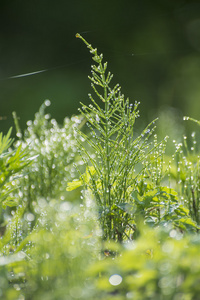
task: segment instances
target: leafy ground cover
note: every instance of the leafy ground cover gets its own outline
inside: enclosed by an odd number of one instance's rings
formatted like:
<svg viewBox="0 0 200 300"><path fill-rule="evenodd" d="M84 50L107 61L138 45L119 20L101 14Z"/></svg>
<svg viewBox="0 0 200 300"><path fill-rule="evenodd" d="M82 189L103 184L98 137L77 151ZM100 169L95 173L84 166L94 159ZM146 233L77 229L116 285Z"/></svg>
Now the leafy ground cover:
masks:
<svg viewBox="0 0 200 300"><path fill-rule="evenodd" d="M88 107L81 102L80 115L65 119L61 126L45 112L50 104L49 99L43 103L33 121L28 121L26 131L21 133L16 113L14 117L17 133L15 142L10 139L11 129L6 136L0 136L0 297L7 300L58 299L164 299L187 300L198 299L200 291L200 267L198 261L200 247L199 172L199 146L193 132L191 147L184 135L181 143L174 142L174 154L169 157L166 152L168 136L159 142L156 133L156 119L142 129L137 128L137 121L139 117L138 103L133 104L122 95L120 85L112 85L113 76L107 69L107 63L103 63L103 56L78 34L77 38L81 39L87 46L93 58L92 73L90 77L93 94L90 94L91 103ZM198 121L185 117L186 121L191 120L199 124Z"/></svg>

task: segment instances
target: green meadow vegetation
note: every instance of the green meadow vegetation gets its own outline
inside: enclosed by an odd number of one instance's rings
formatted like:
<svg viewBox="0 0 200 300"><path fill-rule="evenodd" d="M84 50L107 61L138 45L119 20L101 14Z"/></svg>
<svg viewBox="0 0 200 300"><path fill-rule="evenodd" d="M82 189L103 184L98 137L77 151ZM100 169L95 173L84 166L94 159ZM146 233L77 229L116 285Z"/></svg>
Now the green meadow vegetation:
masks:
<svg viewBox="0 0 200 300"><path fill-rule="evenodd" d="M127 299L146 300L199 300L200 288L200 266L199 262L200 242L200 156L199 145L194 131L189 138L183 135L181 142L173 141L174 149L173 154L168 154L167 147L170 136L159 141L156 132L156 119L142 129L137 127L137 119L141 118L139 114L139 102L133 103L122 94L120 85L112 83L113 75L109 72L101 54L78 33L76 37L86 44L94 62L90 77L92 91L89 95L91 102L88 106L81 102L79 115L65 118L61 126L47 112L50 101L46 100L41 106L33 121L28 121L26 130L21 132L16 113L13 113L16 135L15 140L11 139L11 128L6 135L0 134L0 299L11 300L37 300L110 299L123 300ZM184 116L185 122L192 121L197 130L200 122Z"/></svg>

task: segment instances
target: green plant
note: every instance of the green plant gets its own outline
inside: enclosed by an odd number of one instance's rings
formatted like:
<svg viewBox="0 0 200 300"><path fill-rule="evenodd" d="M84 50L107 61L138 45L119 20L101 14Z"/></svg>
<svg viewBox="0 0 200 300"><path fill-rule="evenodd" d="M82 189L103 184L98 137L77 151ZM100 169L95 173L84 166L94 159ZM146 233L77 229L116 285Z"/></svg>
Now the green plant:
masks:
<svg viewBox="0 0 200 300"><path fill-rule="evenodd" d="M4 137L2 133L0 133L0 209L4 209L8 206L13 207L11 206L16 206L19 202L17 198L13 197L12 193L19 188L19 185L16 185L17 180L21 175L21 171L31 163L31 157L27 158L28 152L27 148L23 149L21 144L20 144L12 150L11 147L13 141L10 137L12 129L11 127L8 133Z"/></svg>
<svg viewBox="0 0 200 300"><path fill-rule="evenodd" d="M137 181L138 183L131 195L133 198L133 208L135 219L135 224L139 223L141 219L147 224L154 226L162 225L167 226L170 224L175 227L180 229L182 231L195 231L199 228L194 220L192 220L188 210L180 200L180 196L176 187L172 188L169 183L170 181L170 167L165 160L166 139L158 145L157 142L157 135L154 135L154 144L153 151L147 162L146 160L143 164L147 166L143 170Z"/></svg>
<svg viewBox="0 0 200 300"><path fill-rule="evenodd" d="M101 101L103 108L96 101L91 94L89 96L92 103L88 107L81 102L82 108L80 111L87 121L87 125L90 131L87 135L78 130L79 135L86 140L92 150L92 154L80 143L81 155L84 155L83 159L87 167L87 171L91 178L90 182L84 181L85 176L81 176L86 189L90 188L95 196L99 208L100 220L104 233L104 239L114 239L122 241L126 234L127 228L134 230L131 224L132 216L123 207L131 201L131 192L135 187L137 180L137 176L135 173L135 167L144 160L146 160L148 156L152 151L148 140L155 128L153 125L155 120L146 127L139 136L136 136L134 129L135 119L139 117L138 104L136 101L134 105L129 103L129 99L125 99L118 84L111 88L110 84L113 76L110 72L107 72L107 63L102 62L103 58L102 54L98 55L97 50L87 43L83 37L78 34L76 36L82 40L87 46L93 56L96 65L92 65L92 77L89 77L94 93ZM91 171L90 164L93 168L93 172Z"/></svg>
<svg viewBox="0 0 200 300"><path fill-rule="evenodd" d="M96 222L96 215L94 206L89 203L89 196L88 193L85 205L73 205L69 202L63 201L39 199L35 208L39 215L36 223L33 229L27 236L22 238L22 229L19 233L21 238L17 244L15 242L16 227L21 229L25 222L30 219L30 215L24 215L24 207L17 211L9 223L6 233L0 241L0 247L1 253L5 255L0 257L0 277L4 284L0 284L0 295L2 299L14 300L19 299L35 300L40 299L56 300L63 299L69 300L78 299L92 299L95 292L93 281L87 272L88 266L92 264L97 258L100 248L99 238L101 233Z"/></svg>
<svg viewBox="0 0 200 300"><path fill-rule="evenodd" d="M95 95L102 101L99 105L92 95L89 95L92 103L88 106L81 103L82 107L80 111L87 121L87 125L90 133L86 134L77 129L79 136L85 140L91 148L91 152L79 141L80 152L86 165L86 170L85 174L81 175L79 180L68 183L67 191L72 190L79 186L83 185L85 189L90 189L94 195L98 204L100 221L104 232L104 239L112 239L121 241L125 238L130 239L135 232L137 227L137 220L139 216L144 218L144 221L157 225L163 222L169 222L173 220L174 226L179 226L182 230L191 227L192 230L196 229L196 224L188 217L188 211L179 205L176 193L166 187L162 186L162 182L167 173L164 170L164 156L167 138L158 144L156 134L152 144L149 139L155 129L154 125L155 120L148 125L139 135L134 130L136 117L139 117L138 104L136 101L134 105L129 103L129 99L125 99L118 84L111 88L111 82L113 75L107 71L107 63L103 63L103 54L98 55L97 50L92 47L83 37L78 34L76 36L82 40L87 46L93 56L96 65L92 65L92 77L89 77Z"/></svg>
<svg viewBox="0 0 200 300"><path fill-rule="evenodd" d="M19 180L20 189L18 191L22 196L29 212L34 212L34 206L39 198L44 198L49 201L54 198L59 199L65 199L66 190L65 192L67 182L75 177L77 173L73 165L74 161L78 166L82 163L78 153L76 137L76 132L74 131L74 127L82 127L82 117L78 116L74 116L70 118L65 118L62 126L61 126L45 112L46 108L50 105L50 101L46 100L41 106L39 110L35 115L35 120L27 122L27 128L16 144L21 143L23 148L28 148L29 154L35 157L35 158L32 164L26 168L26 175ZM71 200L79 198L76 193L75 195L71 196Z"/></svg>
<svg viewBox="0 0 200 300"><path fill-rule="evenodd" d="M175 141L175 148L176 148L174 156L172 158L172 162L170 168L170 179L171 183L177 191L180 198L180 202L187 208L192 219L200 226L200 196L199 192L200 180L200 157L197 142L196 135L194 131L191 135L191 140L189 143L186 135L183 138L183 142L177 143ZM190 120L200 125L200 122L188 117L184 117L184 120Z"/></svg>
<svg viewBox="0 0 200 300"><path fill-rule="evenodd" d="M199 298L200 288L199 283L200 273L200 269L197 263L200 249L200 240L199 235L184 235L170 226L164 227L159 227L152 229L148 227L140 226L140 235L136 241L127 243L120 245L109 241L105 246L111 251L121 253L113 259L111 255L93 265L90 269L90 274L95 280L98 298L96 299L104 299L109 300L113 299L120 300L130 299L145 300L169 300L174 299L195 300Z"/></svg>
<svg viewBox="0 0 200 300"><path fill-rule="evenodd" d="M65 119L62 127L44 111L51 103L47 99L40 108L33 121L27 121L27 130L22 134L15 113L14 117L18 140L12 147L11 128L6 136L0 135L0 206L2 217L6 222L0 231L0 298L8 300L38 300L110 299L123 300L127 299L150 300L197 300L200 292L199 285L200 272L198 262L200 246L199 225L200 221L199 208L199 152L194 132L192 136L192 145L191 149L185 136L182 143L175 143L176 151L172 157L166 157L167 138L159 143L155 134L153 140L149 140L155 129L154 120L139 135L135 128L135 119L139 117L138 103L130 104L121 93L118 85L111 87L112 74L106 71L107 65L102 62L103 57L79 35L76 35L87 45L96 63L92 68L91 84L95 95L101 100L101 105L90 95L91 103L88 107L82 103L81 115ZM82 196L79 192L69 194L78 187L82 187ZM81 196L81 202L71 201L73 196L76 201ZM83 128L85 121L88 127Z"/></svg>

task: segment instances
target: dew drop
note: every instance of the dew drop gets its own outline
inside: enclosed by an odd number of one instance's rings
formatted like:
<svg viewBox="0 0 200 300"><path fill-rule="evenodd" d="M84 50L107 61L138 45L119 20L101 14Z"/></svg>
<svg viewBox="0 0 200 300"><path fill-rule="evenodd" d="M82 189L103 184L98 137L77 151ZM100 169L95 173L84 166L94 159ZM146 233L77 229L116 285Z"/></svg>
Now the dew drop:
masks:
<svg viewBox="0 0 200 300"><path fill-rule="evenodd" d="M51 105L51 101L47 99L47 101L46 99L44 103L45 105L46 106L50 106Z"/></svg>
<svg viewBox="0 0 200 300"><path fill-rule="evenodd" d="M110 276L109 281L111 285L116 286L120 284L121 284L122 280L122 276L121 276L117 274L112 274L114 275Z"/></svg>

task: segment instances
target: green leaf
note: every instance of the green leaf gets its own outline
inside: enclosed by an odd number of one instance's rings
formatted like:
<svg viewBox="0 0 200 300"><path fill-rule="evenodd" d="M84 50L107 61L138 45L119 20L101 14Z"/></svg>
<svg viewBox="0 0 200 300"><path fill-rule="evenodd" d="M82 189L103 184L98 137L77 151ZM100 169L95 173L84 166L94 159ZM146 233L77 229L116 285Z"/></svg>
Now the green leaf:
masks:
<svg viewBox="0 0 200 300"><path fill-rule="evenodd" d="M8 206L10 207L17 206L19 202L18 200L13 198L8 198L10 199L5 199L7 200L3 201L3 205L2 205L4 209L7 205Z"/></svg>
<svg viewBox="0 0 200 300"><path fill-rule="evenodd" d="M128 203L121 203L117 205L116 206L125 212L131 213L135 212L136 208L135 205Z"/></svg>
<svg viewBox="0 0 200 300"><path fill-rule="evenodd" d="M183 218L179 219L179 221L180 222L185 225L188 226L188 225L193 227L196 228L198 227L196 223L190 218Z"/></svg>
<svg viewBox="0 0 200 300"><path fill-rule="evenodd" d="M183 205L179 205L178 208L175 209L176 214L180 216L188 216L189 214L189 209L185 208Z"/></svg>
<svg viewBox="0 0 200 300"><path fill-rule="evenodd" d="M67 183L67 188L66 189L67 191L71 191L76 189L83 185L83 181L81 180L76 179L71 182Z"/></svg>

